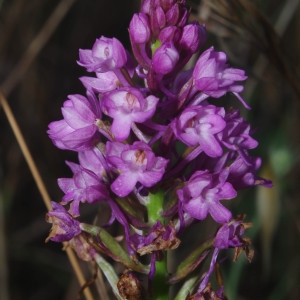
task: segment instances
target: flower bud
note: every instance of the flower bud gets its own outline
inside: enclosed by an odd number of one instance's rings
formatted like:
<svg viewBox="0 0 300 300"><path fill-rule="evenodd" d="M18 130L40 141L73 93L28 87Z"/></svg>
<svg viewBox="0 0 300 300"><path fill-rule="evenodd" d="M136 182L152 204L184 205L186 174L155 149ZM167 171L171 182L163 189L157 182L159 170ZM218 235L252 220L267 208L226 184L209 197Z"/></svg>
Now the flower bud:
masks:
<svg viewBox="0 0 300 300"><path fill-rule="evenodd" d="M180 9L178 4L175 4L167 11L166 16L167 24L170 25L176 25L180 17Z"/></svg>
<svg viewBox="0 0 300 300"><path fill-rule="evenodd" d="M135 43L139 44L146 43L149 41L151 32L150 29L149 21L147 15L143 13L138 13L140 14L134 14L129 26L129 31L131 38L131 40Z"/></svg>
<svg viewBox="0 0 300 300"><path fill-rule="evenodd" d="M147 0L143 1L141 8L141 12L146 14L150 15L150 12L151 8L150 10L152 3L151 5L152 0Z"/></svg>
<svg viewBox="0 0 300 300"><path fill-rule="evenodd" d="M175 3L175 4L170 7L170 8L166 13L166 20L168 25L174 25L180 27L184 26L187 23L188 19L188 15L186 7L179 3Z"/></svg>
<svg viewBox="0 0 300 300"><path fill-rule="evenodd" d="M164 28L160 31L159 38L160 42L163 44L168 42L172 42L176 44L179 40L181 35L181 31L178 27L174 26L169 26Z"/></svg>
<svg viewBox="0 0 300 300"><path fill-rule="evenodd" d="M194 53L198 51L201 46L205 43L206 39L206 31L205 26L201 26L197 23L192 23L194 24L189 24L183 27L182 36L181 35L180 45L183 49L188 51L189 52Z"/></svg>
<svg viewBox="0 0 300 300"><path fill-rule="evenodd" d="M162 8L163 7L158 6L158 8L157 6L151 15L150 14L151 20L151 28L155 36L157 36L158 35L160 30L166 25L166 18L165 13Z"/></svg>
<svg viewBox="0 0 300 300"><path fill-rule="evenodd" d="M169 73L173 70L179 59L179 54L178 52L172 43L166 43L159 47L154 54L152 61L153 63L153 68L158 74L162 74L164 75Z"/></svg>

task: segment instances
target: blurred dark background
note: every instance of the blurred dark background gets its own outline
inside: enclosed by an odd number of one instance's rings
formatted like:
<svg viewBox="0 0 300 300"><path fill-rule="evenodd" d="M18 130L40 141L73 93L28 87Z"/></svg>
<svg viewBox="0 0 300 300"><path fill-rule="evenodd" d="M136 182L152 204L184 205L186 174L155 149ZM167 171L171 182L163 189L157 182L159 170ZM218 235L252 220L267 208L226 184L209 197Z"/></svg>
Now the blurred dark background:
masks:
<svg viewBox="0 0 300 300"><path fill-rule="evenodd" d="M247 220L254 224L248 235L252 238L255 257L250 265L243 259L234 264L228 261L224 263L224 278L228 299L289 299L293 300L300 299L299 281L300 277L300 176L299 156L300 136L299 130L300 112L299 54L300 50L300 9L297 1L270 0L260 1L206 1L193 0L190 4L193 18L206 23L209 37L205 49L214 44L216 49L226 52L233 66L246 69L249 78L243 96L252 107L251 111L242 111L257 129L255 137L261 144L253 154L263 157L262 175L272 179L275 185L272 190L258 189L243 192L235 201L233 209L237 213L247 213ZM90 48L100 35L119 38L129 49L127 29L132 13L139 9L139 0L108 1L96 0L30 0L0 0L0 83L17 120L52 199L59 202L62 194L56 183L57 178L70 176L70 172L65 165L64 160L76 160L74 153L56 149L46 134L47 126L51 121L61 119L60 108L67 95L84 92L78 78L86 72L76 64L79 48ZM52 242L44 243L51 226L45 222L46 209L4 113L0 106L0 296L0 300L37 299L76 299L79 287L61 245ZM63 12L64 6L58 5L69 5L54 31L48 38L46 30L41 37L46 37L44 46L35 54L39 44L33 46L31 52L25 52L46 23L58 21L59 13L54 20L51 16L55 10Z"/></svg>

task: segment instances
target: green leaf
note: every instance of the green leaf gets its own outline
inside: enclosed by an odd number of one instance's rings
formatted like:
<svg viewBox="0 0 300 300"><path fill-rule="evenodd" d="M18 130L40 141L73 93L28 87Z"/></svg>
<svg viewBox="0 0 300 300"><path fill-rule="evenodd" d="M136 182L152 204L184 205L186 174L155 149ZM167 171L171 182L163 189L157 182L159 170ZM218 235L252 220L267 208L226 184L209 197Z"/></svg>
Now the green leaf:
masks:
<svg viewBox="0 0 300 300"><path fill-rule="evenodd" d="M97 264L107 279L115 295L118 300L123 300L123 298L119 293L117 286L119 279L114 269L101 255L97 254L94 257L95 260Z"/></svg>
<svg viewBox="0 0 300 300"><path fill-rule="evenodd" d="M198 278L198 276L194 276L185 281L181 288L177 294L174 300L179 300L186 299L186 298L189 294L192 289Z"/></svg>
<svg viewBox="0 0 300 300"><path fill-rule="evenodd" d="M128 201L126 200L128 199L123 199L116 197L116 201L122 208L124 210L132 216L141 222L143 222L139 219L141 219L141 214L139 210L136 206L132 206L134 205Z"/></svg>
<svg viewBox="0 0 300 300"><path fill-rule="evenodd" d="M199 265L206 257L210 251L214 240L214 238L203 243L199 246L184 260L179 264L175 273L169 280L170 283L175 283L183 279L184 278L196 269Z"/></svg>

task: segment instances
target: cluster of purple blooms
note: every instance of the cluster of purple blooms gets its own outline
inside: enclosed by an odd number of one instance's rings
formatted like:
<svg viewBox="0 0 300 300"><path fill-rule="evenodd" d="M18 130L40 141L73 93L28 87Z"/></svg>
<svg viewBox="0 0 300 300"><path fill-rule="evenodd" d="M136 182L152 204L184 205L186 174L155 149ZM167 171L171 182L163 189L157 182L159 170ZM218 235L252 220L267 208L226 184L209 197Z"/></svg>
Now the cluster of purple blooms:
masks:
<svg viewBox="0 0 300 300"><path fill-rule="evenodd" d="M90 50L79 50L78 64L93 74L79 78L86 89L86 95L69 95L62 108L63 119L50 123L48 133L57 148L78 152L79 163L67 162L73 174L73 178L60 178L57 183L64 193L61 203L52 202L53 210L48 213L48 220L54 224L48 239L59 242L74 240L82 234L82 227L79 220L81 203L107 202L111 211L111 217L106 227L118 222L124 227L126 245L129 256L137 260L140 255L149 254L151 258L148 276L150 280L155 276L156 264L167 250L177 247L186 228L210 216L220 227L210 247L213 253L210 268L203 277L196 292L198 298L204 297L219 251L229 248L247 248L248 241L242 237L244 229L242 219L234 219L231 212L221 201L235 198L239 190L257 185L271 186L270 182L255 175L261 164L260 158L250 156L249 150L257 147L258 142L251 137L250 124L242 118L238 110L225 108L221 97L229 93L233 94L245 107L249 108L240 95L243 89L241 82L247 78L243 70L229 67L225 53L216 51L211 47L200 53L194 67L187 69L187 64L193 56L199 52L206 40L206 30L204 25L188 21L189 13L184 0L144 0L140 12L134 15L129 26L129 32L133 57L116 38L99 37ZM158 220L153 220L146 215L150 197L163 191L164 206L160 208ZM222 289L216 293L222 299ZM130 209L134 205L134 213Z"/></svg>

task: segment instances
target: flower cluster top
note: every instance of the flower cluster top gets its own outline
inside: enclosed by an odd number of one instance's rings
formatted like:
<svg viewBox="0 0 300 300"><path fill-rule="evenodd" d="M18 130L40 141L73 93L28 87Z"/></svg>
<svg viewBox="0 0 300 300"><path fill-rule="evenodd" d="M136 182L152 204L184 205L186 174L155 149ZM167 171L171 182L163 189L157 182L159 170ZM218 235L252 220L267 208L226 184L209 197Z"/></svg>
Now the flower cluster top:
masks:
<svg viewBox="0 0 300 300"><path fill-rule="evenodd" d="M109 206L112 214L107 227L117 221L124 227L128 253L133 257L151 253L151 266L148 273L151 278L155 275L155 261L160 259L162 252L178 246L180 237L188 226L209 216L226 229L234 221L231 212L221 201L235 198L238 190L257 185L269 186L270 182L255 175L261 164L260 158L249 155L249 150L257 147L258 142L252 138L250 124L244 120L237 109L226 109L223 96L230 92L248 109L240 94L243 90L242 82L247 78L243 70L230 67L225 53L216 51L213 46L203 51L207 33L204 25L189 21L189 11L184 0L144 0L140 12L134 15L129 25L129 34L132 48L129 53L118 39L101 36L90 49L80 49L78 64L92 75L79 78L86 89L86 95L70 94L61 108L63 119L50 123L48 133L54 144L59 148L78 152L79 163L67 162L73 173L73 178L58 178L58 185L65 194L60 204L54 202L53 209L48 215L55 227L48 238L57 241L69 241L79 236L82 231L79 220L81 203L97 203L104 200ZM224 248L242 246L242 241L233 246L228 235L218 233L212 247L219 250ZM149 212L152 197L163 194L161 205L155 215ZM191 56L198 57L193 67L188 67ZM198 294L209 288L202 281ZM153 242L161 240L160 248Z"/></svg>

